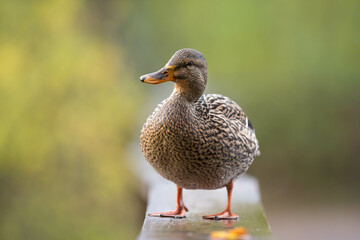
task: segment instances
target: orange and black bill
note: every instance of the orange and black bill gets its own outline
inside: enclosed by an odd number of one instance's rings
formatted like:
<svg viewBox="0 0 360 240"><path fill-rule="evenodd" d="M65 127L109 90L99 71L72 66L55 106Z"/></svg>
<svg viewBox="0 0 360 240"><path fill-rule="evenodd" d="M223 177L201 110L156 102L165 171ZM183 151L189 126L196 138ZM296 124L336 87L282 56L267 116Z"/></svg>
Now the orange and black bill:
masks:
<svg viewBox="0 0 360 240"><path fill-rule="evenodd" d="M166 66L159 70L159 71L141 76L140 79L143 82L151 84L158 84L174 80L174 66L172 66L166 65Z"/></svg>

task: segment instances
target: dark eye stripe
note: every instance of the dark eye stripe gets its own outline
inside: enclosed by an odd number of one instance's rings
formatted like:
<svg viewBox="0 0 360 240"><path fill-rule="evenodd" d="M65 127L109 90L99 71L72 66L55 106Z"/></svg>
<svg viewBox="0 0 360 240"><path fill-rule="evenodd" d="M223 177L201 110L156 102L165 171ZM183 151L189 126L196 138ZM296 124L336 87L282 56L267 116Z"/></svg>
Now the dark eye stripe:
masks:
<svg viewBox="0 0 360 240"><path fill-rule="evenodd" d="M186 67L186 63L182 63L178 65L174 68L174 71L184 67Z"/></svg>
<svg viewBox="0 0 360 240"><path fill-rule="evenodd" d="M184 62L178 65L174 68L174 71L184 67L187 67L188 63ZM193 61L189 61L192 62L192 66L199 66L193 62Z"/></svg>

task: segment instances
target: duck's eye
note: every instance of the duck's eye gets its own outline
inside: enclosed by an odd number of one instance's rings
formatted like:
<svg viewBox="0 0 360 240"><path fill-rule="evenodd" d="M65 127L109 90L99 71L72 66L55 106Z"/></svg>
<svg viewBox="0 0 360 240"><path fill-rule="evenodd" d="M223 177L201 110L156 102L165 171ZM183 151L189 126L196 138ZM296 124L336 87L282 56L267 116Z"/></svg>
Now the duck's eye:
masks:
<svg viewBox="0 0 360 240"><path fill-rule="evenodd" d="M187 64L188 69L189 68L192 68L194 65L192 61L189 61Z"/></svg>

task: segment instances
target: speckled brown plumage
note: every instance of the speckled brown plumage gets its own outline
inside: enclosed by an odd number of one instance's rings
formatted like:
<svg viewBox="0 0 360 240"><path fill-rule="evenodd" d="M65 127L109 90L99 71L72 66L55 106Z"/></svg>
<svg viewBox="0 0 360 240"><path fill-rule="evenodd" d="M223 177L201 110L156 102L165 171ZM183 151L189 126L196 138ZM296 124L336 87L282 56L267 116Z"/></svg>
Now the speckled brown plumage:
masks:
<svg viewBox="0 0 360 240"><path fill-rule="evenodd" d="M182 49L175 53L164 68L157 72L141 77L142 81L153 83L159 83L170 80L175 82L175 88L171 95L157 106L155 110L145 123L141 132L140 143L142 151L146 159L160 175L176 184L181 188L192 189L215 189L223 187L247 170L258 153L258 144L253 127L242 109L233 100L218 94L202 95L205 89L207 78L207 68L205 59L201 53L192 49Z"/></svg>

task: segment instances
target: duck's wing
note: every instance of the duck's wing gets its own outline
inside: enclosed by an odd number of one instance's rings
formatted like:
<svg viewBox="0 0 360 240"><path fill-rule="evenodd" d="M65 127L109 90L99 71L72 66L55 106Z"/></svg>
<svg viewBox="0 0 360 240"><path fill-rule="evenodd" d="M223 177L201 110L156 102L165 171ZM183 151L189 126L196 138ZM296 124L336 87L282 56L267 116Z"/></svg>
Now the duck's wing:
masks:
<svg viewBox="0 0 360 240"><path fill-rule="evenodd" d="M229 98L219 94L208 94L203 96L196 102L196 109L201 115L205 117L210 118L214 116L218 117L221 116L229 120L235 120L239 121L242 126L254 132L255 132L252 124L249 119L239 105L237 104Z"/></svg>
<svg viewBox="0 0 360 240"><path fill-rule="evenodd" d="M209 95L204 95L196 102L195 107L196 111L202 116L202 118L209 122L224 128L239 138L245 138L254 144L254 148L252 148L252 151L256 152L256 155L260 155L258 148L258 142L255 134L255 130L251 122L239 105L237 104L229 98L219 94L207 94Z"/></svg>

